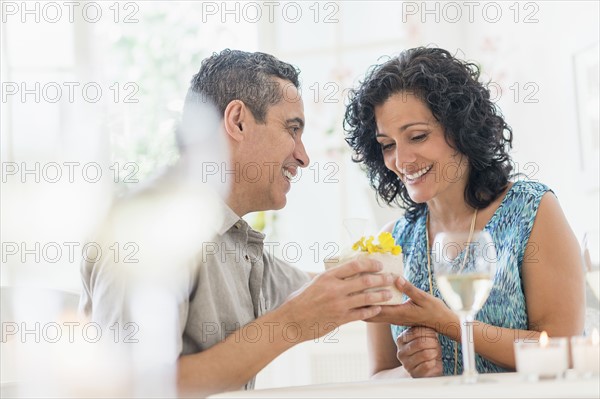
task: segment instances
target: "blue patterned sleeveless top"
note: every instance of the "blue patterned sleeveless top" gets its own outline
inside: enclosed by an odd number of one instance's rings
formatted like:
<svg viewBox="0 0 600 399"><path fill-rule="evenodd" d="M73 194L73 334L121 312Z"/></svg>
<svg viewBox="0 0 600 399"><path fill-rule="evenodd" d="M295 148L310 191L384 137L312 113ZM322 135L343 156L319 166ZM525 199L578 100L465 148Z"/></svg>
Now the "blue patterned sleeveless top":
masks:
<svg viewBox="0 0 600 399"><path fill-rule="evenodd" d="M506 194L500 205L484 228L491 235L496 247L497 255L496 273L490 294L482 309L476 314L476 320L491 325L513 329L528 329L528 319L521 275L521 266L524 260L525 250L542 196L551 189L541 183L526 181L516 181ZM426 249L426 211L412 223L408 223L406 219L402 218L396 222L392 233L397 243L402 246L404 257L404 277L414 285L424 291L429 292ZM454 374L454 341L439 333L442 350L444 376ZM476 354L476 366L479 373L492 373L509 371ZM404 331L406 327L391 325L394 341ZM462 355L460 342L458 348L458 374L462 373ZM435 279L433 279L433 292L436 297L441 298ZM492 342L499 340L492 330L486 338Z"/></svg>

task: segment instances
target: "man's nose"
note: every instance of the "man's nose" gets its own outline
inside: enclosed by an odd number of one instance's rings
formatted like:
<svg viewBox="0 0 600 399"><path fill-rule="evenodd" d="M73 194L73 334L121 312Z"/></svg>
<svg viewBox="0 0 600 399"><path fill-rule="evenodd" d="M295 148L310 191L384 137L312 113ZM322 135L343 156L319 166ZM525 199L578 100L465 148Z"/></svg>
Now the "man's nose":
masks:
<svg viewBox="0 0 600 399"><path fill-rule="evenodd" d="M294 157L298 162L301 168L302 167L306 167L309 165L310 161L309 157L302 141L299 141L296 145L294 153Z"/></svg>

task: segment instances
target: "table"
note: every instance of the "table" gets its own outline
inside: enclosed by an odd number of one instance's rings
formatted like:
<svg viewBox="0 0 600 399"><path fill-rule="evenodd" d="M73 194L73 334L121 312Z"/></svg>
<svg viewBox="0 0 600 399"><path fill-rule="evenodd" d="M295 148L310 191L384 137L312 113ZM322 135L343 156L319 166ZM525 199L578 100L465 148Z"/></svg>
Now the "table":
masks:
<svg viewBox="0 0 600 399"><path fill-rule="evenodd" d="M393 397L408 398L512 398L600 398L600 381L599 377L584 379L568 373L564 379L556 380L541 380L537 382L528 382L518 373L482 374L480 383L469 385L459 384L460 376L455 376L419 379L398 379L376 380L348 383L313 385L249 391L241 391L229 392L211 396L210 398L325 398L333 397L354 398L389 398Z"/></svg>

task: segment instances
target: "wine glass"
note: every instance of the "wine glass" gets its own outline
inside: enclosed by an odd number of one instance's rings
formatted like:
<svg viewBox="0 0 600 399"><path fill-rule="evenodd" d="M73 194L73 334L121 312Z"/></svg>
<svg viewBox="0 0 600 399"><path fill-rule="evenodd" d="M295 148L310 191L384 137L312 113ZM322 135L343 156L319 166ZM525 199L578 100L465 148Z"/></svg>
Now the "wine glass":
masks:
<svg viewBox="0 0 600 399"><path fill-rule="evenodd" d="M366 229L368 220L364 218L343 218L343 224L349 240L350 245L355 242L362 237L366 235Z"/></svg>
<svg viewBox="0 0 600 399"><path fill-rule="evenodd" d="M468 232L442 233L436 235L432 252L432 259L435 279L439 290L446 304L459 316L461 325L461 338L463 362L463 382L468 383L476 383L478 374L475 365L475 356L473 340L473 323L475 315L481 308L487 299L493 284L496 267L496 249L490 234L484 231L476 231L469 234Z"/></svg>
<svg viewBox="0 0 600 399"><path fill-rule="evenodd" d="M591 335L594 329L600 328L600 284L599 239L597 230L585 234L581 243L582 254L582 258L587 285L586 290L586 310L584 330L584 335Z"/></svg>
<svg viewBox="0 0 600 399"><path fill-rule="evenodd" d="M582 252L583 264L585 269L586 279L591 289L597 300L600 300L600 276L599 253L598 249L599 244L597 232L589 232L584 235L582 242Z"/></svg>

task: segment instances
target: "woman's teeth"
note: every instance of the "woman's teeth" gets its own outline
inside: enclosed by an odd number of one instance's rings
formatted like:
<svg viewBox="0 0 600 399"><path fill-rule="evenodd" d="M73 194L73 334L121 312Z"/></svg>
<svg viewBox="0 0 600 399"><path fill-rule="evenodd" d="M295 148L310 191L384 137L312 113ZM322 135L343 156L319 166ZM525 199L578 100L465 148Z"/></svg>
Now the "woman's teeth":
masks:
<svg viewBox="0 0 600 399"><path fill-rule="evenodd" d="M405 174L406 178L409 180L415 180L417 179L426 173L431 169L432 165L429 166L424 168L420 170L413 174Z"/></svg>

